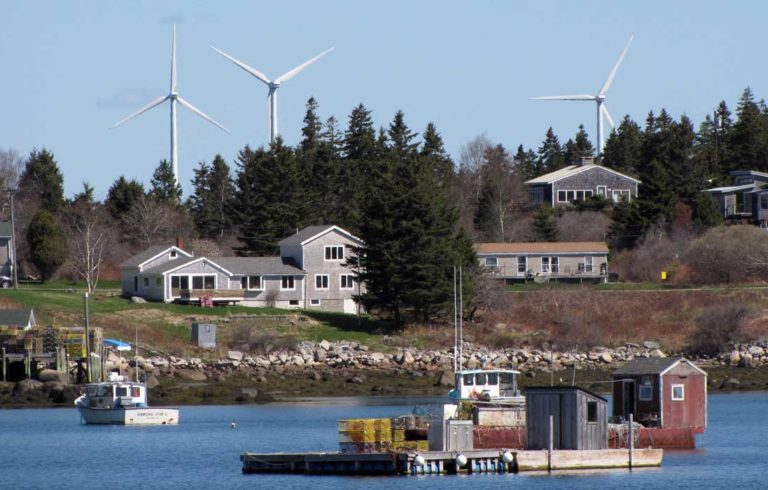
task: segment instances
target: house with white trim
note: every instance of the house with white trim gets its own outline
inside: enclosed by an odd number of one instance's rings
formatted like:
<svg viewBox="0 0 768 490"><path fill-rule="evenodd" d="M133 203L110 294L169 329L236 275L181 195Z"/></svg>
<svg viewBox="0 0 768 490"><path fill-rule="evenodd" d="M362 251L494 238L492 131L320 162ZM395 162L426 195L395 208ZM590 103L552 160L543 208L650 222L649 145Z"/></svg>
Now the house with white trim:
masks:
<svg viewBox="0 0 768 490"><path fill-rule="evenodd" d="M347 264L347 260L362 243L359 239L336 225L318 225L305 228L279 242L280 256L269 257L197 257L177 246L154 246L126 260L121 266L122 290L125 297L137 296L152 301L209 304L238 304L243 306L317 309L350 313L358 313L358 306L352 297L364 291L364 286L356 280L354 272Z"/></svg>
<svg viewBox="0 0 768 490"><path fill-rule="evenodd" d="M475 243L475 251L486 275L510 282L530 280L573 280L581 282L585 280L596 282L605 281L608 276L608 245L603 242L519 242L515 243Z"/></svg>
<svg viewBox="0 0 768 490"><path fill-rule="evenodd" d="M553 206L568 206L573 205L574 201L582 201L591 197L601 197L615 202L628 201L637 198L639 180L606 167L589 163L583 163L576 165L571 165L559 170L545 174L525 182L528 189L530 201L535 205L549 204Z"/></svg>

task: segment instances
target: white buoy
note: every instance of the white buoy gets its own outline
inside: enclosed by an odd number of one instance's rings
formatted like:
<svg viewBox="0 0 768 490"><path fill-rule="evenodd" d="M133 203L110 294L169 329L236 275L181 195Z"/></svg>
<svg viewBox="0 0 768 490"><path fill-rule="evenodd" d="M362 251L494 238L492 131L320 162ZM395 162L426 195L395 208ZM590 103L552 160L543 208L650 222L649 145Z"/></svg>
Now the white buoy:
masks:
<svg viewBox="0 0 768 490"><path fill-rule="evenodd" d="M414 459L414 465L419 466L423 466L425 463L425 458L421 455L417 454Z"/></svg>
<svg viewBox="0 0 768 490"><path fill-rule="evenodd" d="M231 428L233 429L236 428L237 425L235 421L234 420L231 424Z"/></svg>
<svg viewBox="0 0 768 490"><path fill-rule="evenodd" d="M468 460L466 456L462 454L460 454L456 457L455 461L457 466L457 469L466 465Z"/></svg>
<svg viewBox="0 0 768 490"><path fill-rule="evenodd" d="M513 462L514 458L513 454L509 451L505 451L502 455L502 459L504 463L509 464Z"/></svg>

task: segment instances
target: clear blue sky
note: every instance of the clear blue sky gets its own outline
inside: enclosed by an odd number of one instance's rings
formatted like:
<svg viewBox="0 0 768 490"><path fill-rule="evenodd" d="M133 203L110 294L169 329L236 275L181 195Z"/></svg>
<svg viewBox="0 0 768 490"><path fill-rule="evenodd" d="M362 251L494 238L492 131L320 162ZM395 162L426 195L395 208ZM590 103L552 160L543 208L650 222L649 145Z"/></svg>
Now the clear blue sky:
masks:
<svg viewBox="0 0 768 490"><path fill-rule="evenodd" d="M386 126L397 110L403 110L410 128L418 132L433 120L455 159L464 143L481 133L513 150L519 143L537 149L550 125L564 142L583 124L595 140L595 104L584 102L535 102L529 96L597 92L631 34L635 39L608 95L607 106L616 122L626 113L641 123L648 111L665 107L675 117L686 112L697 124L724 98L733 110L744 87L750 86L759 98L768 96L768 69L765 33L768 2L656 1L334 1L57 1L0 0L0 148L17 148L25 157L34 147L53 150L64 176L67 197L80 189L84 179L94 186L100 199L120 174L147 183L159 161L169 156L169 107L163 105L111 131L107 128L151 100L168 92L172 23L177 23L178 93L232 131L229 135L179 107L180 173L185 196L189 195L193 167L220 152L231 165L243 145L260 146L267 141L266 87L212 51L213 44L274 78L332 45L337 49L280 88L280 131L289 145L299 141L305 101L315 95L323 118L334 115L345 128L351 108L362 101L372 111L376 124Z"/></svg>

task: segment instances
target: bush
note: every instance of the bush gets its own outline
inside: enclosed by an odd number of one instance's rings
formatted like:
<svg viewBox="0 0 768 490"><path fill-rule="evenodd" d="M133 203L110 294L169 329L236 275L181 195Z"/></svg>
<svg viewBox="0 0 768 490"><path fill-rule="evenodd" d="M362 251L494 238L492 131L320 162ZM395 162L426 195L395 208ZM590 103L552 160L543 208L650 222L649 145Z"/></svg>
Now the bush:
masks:
<svg viewBox="0 0 768 490"><path fill-rule="evenodd" d="M695 319L696 326L688 340L687 350L693 354L703 356L715 356L730 349L730 345L736 342L741 342L747 340L743 330L745 320L749 312L746 306L739 304L714 305L706 309Z"/></svg>
<svg viewBox="0 0 768 490"><path fill-rule="evenodd" d="M690 244L681 261L689 267L692 281L699 284L713 284L752 281L764 278L768 272L768 236L764 230L753 226L745 225L733 225L714 228Z"/></svg>

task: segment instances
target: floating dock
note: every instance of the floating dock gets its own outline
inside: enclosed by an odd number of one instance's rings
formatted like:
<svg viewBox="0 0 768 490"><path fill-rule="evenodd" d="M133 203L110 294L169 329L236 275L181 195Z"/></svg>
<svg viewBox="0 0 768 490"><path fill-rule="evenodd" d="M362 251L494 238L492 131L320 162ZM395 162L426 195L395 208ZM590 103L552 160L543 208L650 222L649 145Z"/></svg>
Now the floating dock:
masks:
<svg viewBox="0 0 768 490"><path fill-rule="evenodd" d="M460 473L516 473L520 471L546 471L592 469L612 469L644 467L657 467L661 465L663 449L642 449L626 450L616 449L594 450L545 450L513 451L494 449L487 450L408 452L396 452L365 454L355 454L336 452L287 453L245 453L240 456L243 473L284 473L307 474L360 475L455 474Z"/></svg>

